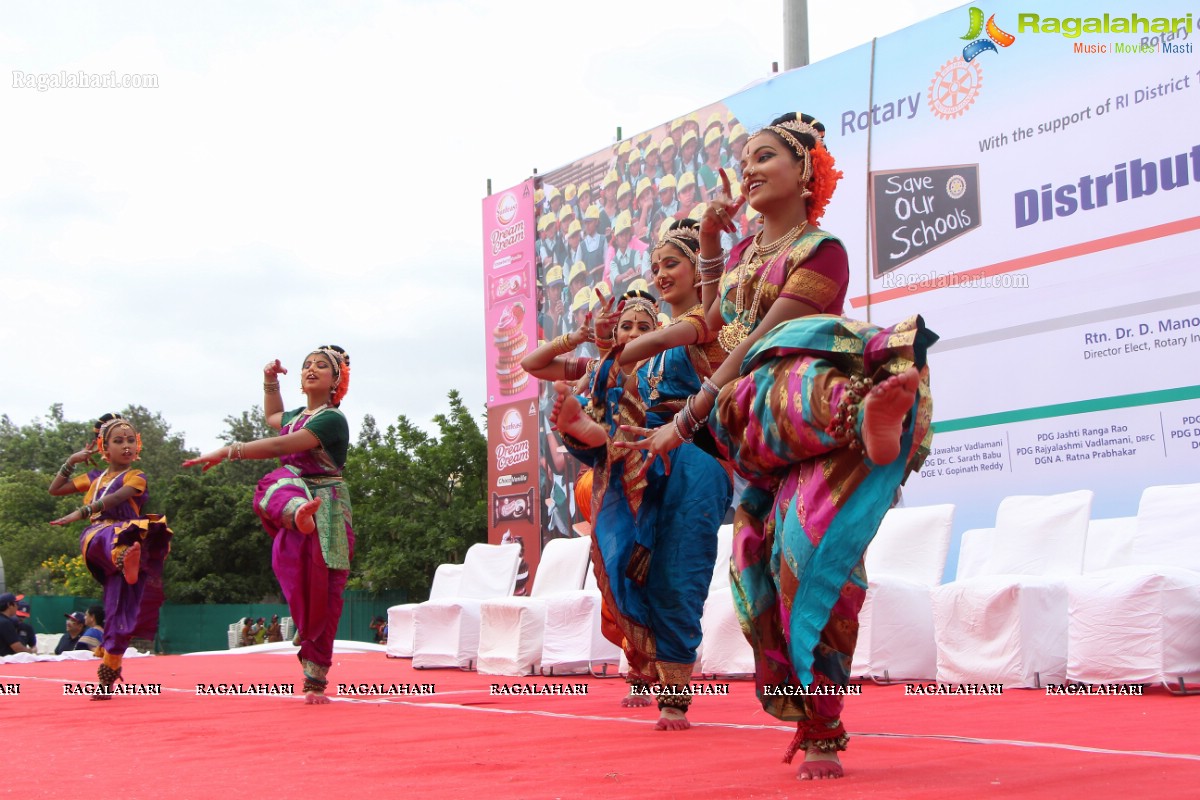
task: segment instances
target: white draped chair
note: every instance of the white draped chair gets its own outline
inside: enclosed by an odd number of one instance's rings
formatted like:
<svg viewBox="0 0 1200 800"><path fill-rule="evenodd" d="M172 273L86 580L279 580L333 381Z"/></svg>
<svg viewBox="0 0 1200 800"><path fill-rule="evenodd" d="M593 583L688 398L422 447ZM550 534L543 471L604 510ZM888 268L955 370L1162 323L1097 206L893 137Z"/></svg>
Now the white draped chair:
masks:
<svg viewBox="0 0 1200 800"><path fill-rule="evenodd" d="M954 580L963 580L984 574L990 557L992 544L995 532L995 528L985 528L966 530L960 538L959 550Z"/></svg>
<svg viewBox="0 0 1200 800"><path fill-rule="evenodd" d="M722 676L753 675L755 670L753 651L743 632L733 603L730 566L733 543L733 525L725 525L720 528L718 534L718 556L701 620L703 638L697 662L700 674Z"/></svg>
<svg viewBox="0 0 1200 800"><path fill-rule="evenodd" d="M607 673L609 665L616 665L621 657L620 648L603 637L601 625L601 596L593 569L589 564L583 590L556 595L555 600L547 609L541 657L541 672L548 674L563 674L583 672Z"/></svg>
<svg viewBox="0 0 1200 800"><path fill-rule="evenodd" d="M388 638L386 651L387 657L408 658L413 657L414 629L414 614L420 603L408 603L389 607L388 612ZM451 564L441 564L436 570L431 586L429 600L438 600L457 595L463 572L463 565Z"/></svg>
<svg viewBox="0 0 1200 800"><path fill-rule="evenodd" d="M869 590L859 617L860 626L851 674L886 680L932 680L936 676L937 662L931 590L941 584L950 543L955 505L947 504L921 507L901 507L888 510L864 558Z"/></svg>
<svg viewBox="0 0 1200 800"><path fill-rule="evenodd" d="M937 681L951 683L998 683L1010 688L1029 687L1062 682L1066 675L1067 645L1067 580L1081 575L1093 492L1083 490L1050 496L1018 496L1005 498L1000 505L984 574L943 585L932 590L937 661Z"/></svg>
<svg viewBox="0 0 1200 800"><path fill-rule="evenodd" d="M1200 679L1200 484L1149 487L1143 491L1129 547L1116 535L1118 554L1096 565L1111 567L1090 572L1068 586L1067 680L1085 683L1135 683L1164 682L1170 689ZM1110 566L1124 556L1125 566ZM1113 526L1126 521L1114 520Z"/></svg>
<svg viewBox="0 0 1200 800"><path fill-rule="evenodd" d="M414 668L458 667L468 669L476 657L479 639L479 610L483 601L511 595L515 585L520 557L520 545L511 543L498 545L476 544L471 546L465 557L459 590L456 595L419 604L414 615L414 651L412 664Z"/></svg>
<svg viewBox="0 0 1200 800"><path fill-rule="evenodd" d="M541 555L529 597L505 597L485 601L480 608L480 632L477 669L480 673L518 676L537 672L541 665L546 619L549 608L572 592L581 590L589 564L591 537L572 538L556 538L547 543Z"/></svg>

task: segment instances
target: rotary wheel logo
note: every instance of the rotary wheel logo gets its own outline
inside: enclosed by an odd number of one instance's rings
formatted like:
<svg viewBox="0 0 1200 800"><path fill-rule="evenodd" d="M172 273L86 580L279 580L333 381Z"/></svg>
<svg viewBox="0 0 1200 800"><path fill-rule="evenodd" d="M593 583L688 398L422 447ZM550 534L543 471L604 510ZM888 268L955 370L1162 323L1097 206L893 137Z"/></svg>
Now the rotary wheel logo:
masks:
<svg viewBox="0 0 1200 800"><path fill-rule="evenodd" d="M943 119L951 119L961 116L975 101L981 90L983 78L981 66L976 61L968 62L959 57L947 62L935 75L930 85L927 95L929 107L934 114Z"/></svg>
<svg viewBox="0 0 1200 800"><path fill-rule="evenodd" d="M962 198L966 192L966 182L962 175L954 174L948 180L946 186L946 192L949 197L956 200Z"/></svg>

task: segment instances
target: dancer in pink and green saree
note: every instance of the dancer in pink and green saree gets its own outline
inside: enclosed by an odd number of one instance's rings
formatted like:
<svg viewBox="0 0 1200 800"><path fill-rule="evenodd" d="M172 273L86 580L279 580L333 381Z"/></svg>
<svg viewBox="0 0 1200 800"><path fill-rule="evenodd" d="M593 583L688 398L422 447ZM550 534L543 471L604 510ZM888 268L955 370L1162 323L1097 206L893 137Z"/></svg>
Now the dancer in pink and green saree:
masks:
<svg viewBox="0 0 1200 800"><path fill-rule="evenodd" d="M917 316L886 328L841 317L848 283L848 258L839 240L815 227L841 175L823 143L824 127L812 117L788 113L749 139L742 155L742 198L729 198L729 181L722 172L725 194L713 199L701 222L701 275L708 326L729 356L674 420L632 445L649 453L643 468L706 426L719 457L727 458L750 484L736 511L731 569L733 602L755 653L757 692L765 711L798 725L784 760L790 762L797 751L806 752L799 779L839 778L844 774L837 754L848 744L841 716L852 657L867 583L861 560L901 484L928 454L932 410L925 350L938 339ZM735 231L731 219L746 201L764 216L762 231L736 245L728 257L721 251L720 233Z"/></svg>
<svg viewBox="0 0 1200 800"><path fill-rule="evenodd" d="M306 703L328 704L324 692L343 605L342 595L348 578L354 543L351 502L342 475L349 444L349 426L339 406L349 386L350 358L339 346L324 346L307 355L301 370L301 384L307 398L306 407L284 412L277 375L287 373L277 360L264 367L264 409L268 424L279 431L280 436L243 443L237 442L184 463L188 466L202 463L206 470L224 460L280 458L281 466L261 479L254 495L255 510L273 540L272 565L297 627Z"/></svg>

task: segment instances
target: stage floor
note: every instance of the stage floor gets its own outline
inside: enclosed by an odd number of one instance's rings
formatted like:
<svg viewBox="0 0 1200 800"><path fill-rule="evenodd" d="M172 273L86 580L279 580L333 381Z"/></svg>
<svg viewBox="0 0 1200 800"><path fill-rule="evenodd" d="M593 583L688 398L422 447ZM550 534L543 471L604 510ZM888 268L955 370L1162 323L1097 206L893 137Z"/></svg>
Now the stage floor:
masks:
<svg viewBox="0 0 1200 800"><path fill-rule="evenodd" d="M573 676L517 680L454 670L413 670L408 659L389 659L379 653L336 654L328 707L307 706L298 696L211 694L210 684L291 685L300 692L299 665L287 653L149 657L125 661L127 688L162 694L126 694L101 703L69 692L95 679L95 661L0 664L0 705L10 736L8 790L26 798L90 792L137 798L178 797L332 798L400 796L411 798L784 798L1064 797L1193 796L1200 781L1199 697L1174 697L1157 688L1142 696L1050 696L1035 690L1009 690L998 696L907 695L904 686L863 685L862 696L848 698L845 722L853 737L844 759L847 778L814 784L795 781L796 767L780 763L792 729L761 711L749 680L707 682L730 687L728 696L703 696L694 701L689 732L655 732L656 710L620 708L624 681ZM565 685L576 694L492 694L491 684ZM433 694L338 695L336 684L400 686Z"/></svg>

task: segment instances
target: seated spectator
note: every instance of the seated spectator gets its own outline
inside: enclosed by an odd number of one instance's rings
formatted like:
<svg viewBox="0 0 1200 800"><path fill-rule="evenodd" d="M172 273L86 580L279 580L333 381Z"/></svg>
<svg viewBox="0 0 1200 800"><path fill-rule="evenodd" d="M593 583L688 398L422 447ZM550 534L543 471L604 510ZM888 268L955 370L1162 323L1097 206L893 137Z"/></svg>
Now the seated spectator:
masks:
<svg viewBox="0 0 1200 800"><path fill-rule="evenodd" d="M17 609L15 621L22 642L31 652L36 653L37 647L37 638L35 630L28 621L31 615L31 608L29 602L24 600L24 595L17 595Z"/></svg>
<svg viewBox="0 0 1200 800"><path fill-rule="evenodd" d="M381 616L375 616L369 627L371 630L375 631L375 642L378 644L387 644L387 631L388 627L385 618Z"/></svg>
<svg viewBox="0 0 1200 800"><path fill-rule="evenodd" d="M278 614L276 614L272 616L271 622L267 629L266 636L267 641L271 643L282 642L282 633Z"/></svg>
<svg viewBox="0 0 1200 800"><path fill-rule="evenodd" d="M254 639L253 622L250 617L244 618L240 638L241 646L249 646L254 644Z"/></svg>
<svg viewBox="0 0 1200 800"><path fill-rule="evenodd" d="M265 642L266 634L266 624L264 618L259 617L254 627L253 639L255 644L262 644Z"/></svg>
<svg viewBox="0 0 1200 800"><path fill-rule="evenodd" d="M85 628L77 645L77 649L90 650L94 655L101 646L104 635L103 627L105 623L105 614L103 605L93 605L88 608L84 615Z"/></svg>
<svg viewBox="0 0 1200 800"><path fill-rule="evenodd" d="M0 594L0 656L5 656L35 651L23 642L17 623L17 597L11 593Z"/></svg>
<svg viewBox="0 0 1200 800"><path fill-rule="evenodd" d="M84 613L76 611L64 615L66 619L66 631L61 637L55 649L55 655L60 655L66 652L78 649L83 650L93 649L80 641L86 627Z"/></svg>

